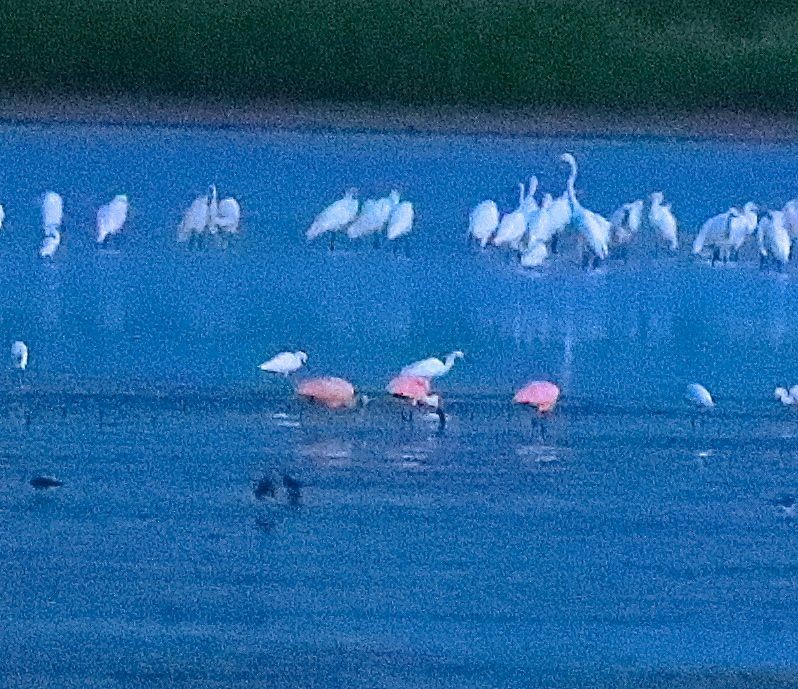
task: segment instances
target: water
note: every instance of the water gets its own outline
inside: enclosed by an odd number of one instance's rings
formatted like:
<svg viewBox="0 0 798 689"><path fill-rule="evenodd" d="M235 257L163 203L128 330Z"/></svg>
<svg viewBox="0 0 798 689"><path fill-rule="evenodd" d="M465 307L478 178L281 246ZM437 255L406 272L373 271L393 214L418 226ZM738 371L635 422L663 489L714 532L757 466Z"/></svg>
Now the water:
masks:
<svg viewBox="0 0 798 689"><path fill-rule="evenodd" d="M569 253L539 274L525 273L496 254L471 251L464 242L465 217L474 203L490 195L511 208L517 180L537 171L543 191L560 192L566 174L556 155L570 149L582 163L579 184L585 205L602 212L657 188L664 189L689 236L707 215L750 199L778 206L794 193L787 183L798 174L795 148L674 141L552 140L144 128L8 127L1 129L0 197L8 216L0 237L0 343L24 338L32 351L22 390L9 369L2 376L0 431L0 684L7 687L166 686L371 687L798 686L797 526L772 502L798 490L795 456L798 417L772 400L773 387L796 383L798 284L794 276L759 273L753 253L729 269L645 253L587 275ZM377 395L391 373L410 360L459 348L467 355L440 384L450 418L443 434L430 419L404 424L393 404L379 398L361 413L329 414L300 405L286 382L261 375L256 364L284 347L309 351L309 372L342 375ZM417 205L417 230L398 257L385 248L306 246L301 233L317 211L354 182L365 198L396 186ZM182 210L211 181L241 198L245 235L227 251L190 252L173 241ZM564 399L543 440L532 418L507 402L517 386L540 376L557 381ZM93 210L117 193L128 193L132 209L128 232L117 252L98 252L92 241ZM64 243L51 266L39 260L38 196L50 187L65 197ZM716 412L696 419L681 399L687 382L704 382L719 402ZM37 474L55 474L66 486L43 494L27 484ZM252 487L266 475L278 485L275 499L256 500ZM281 486L283 473L302 482L298 502Z"/></svg>

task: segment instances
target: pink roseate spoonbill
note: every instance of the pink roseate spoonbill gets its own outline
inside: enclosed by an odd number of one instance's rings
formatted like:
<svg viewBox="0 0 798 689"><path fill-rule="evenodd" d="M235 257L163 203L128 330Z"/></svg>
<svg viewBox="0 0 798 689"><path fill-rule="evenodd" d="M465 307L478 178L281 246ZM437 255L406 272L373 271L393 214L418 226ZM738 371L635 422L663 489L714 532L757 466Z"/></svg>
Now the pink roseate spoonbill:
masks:
<svg viewBox="0 0 798 689"><path fill-rule="evenodd" d="M454 364L455 360L463 358L465 354L461 351L454 351L445 356L445 363L436 357L432 357L415 362L404 367L400 372L402 376L419 376L427 378L434 378L444 375L449 372Z"/></svg>
<svg viewBox="0 0 798 689"><path fill-rule="evenodd" d="M485 200L478 204L471 212L469 216L469 235L479 242L480 246L484 249L491 239L499 224L499 213L497 205L494 200Z"/></svg>
<svg viewBox="0 0 798 689"><path fill-rule="evenodd" d="M567 191L569 204L571 212L571 223L578 232L582 241L586 244L593 256L593 268L597 267L600 262L607 258L608 252L611 226L610 222L600 215L583 207L576 197L575 188L575 183L578 172L577 162L571 153L564 153L559 159L570 166L570 173L567 183ZM591 258L583 253L582 262L584 267L588 267Z"/></svg>
<svg viewBox="0 0 798 689"><path fill-rule="evenodd" d="M407 401L412 407L423 406L432 408L439 418L439 428L444 429L446 422L446 417L440 406L440 399L439 395L431 393L431 381L427 377L411 375L400 375L393 378L386 387L387 392L394 397ZM411 409L409 420L413 418ZM401 417L405 420L404 410Z"/></svg>
<svg viewBox="0 0 798 689"><path fill-rule="evenodd" d="M350 382L338 377L325 376L325 377L307 379L299 383L297 387L297 394L301 397L330 409L338 409L353 408L359 405L363 405L369 400L363 395L358 395Z"/></svg>
<svg viewBox="0 0 798 689"><path fill-rule="evenodd" d="M542 418L552 412L560 396L560 390L558 386L553 383L546 381L533 381L528 383L516 392L513 398L514 403L527 405L535 408L538 414L539 427L541 439L545 439L545 428L542 422Z"/></svg>
<svg viewBox="0 0 798 689"><path fill-rule="evenodd" d="M259 365L259 369L266 372L276 373L287 376L297 371L307 362L308 355L302 351L296 352L281 352L265 362Z"/></svg>
<svg viewBox="0 0 798 689"><path fill-rule="evenodd" d="M334 249L335 233L343 230L354 221L358 213L360 205L357 196L357 189L351 187L343 197L330 205L317 215L306 234L306 239L310 241L326 233L330 233L330 250Z"/></svg>
<svg viewBox="0 0 798 689"><path fill-rule="evenodd" d="M661 192L655 192L650 195L650 207L648 216L649 223L656 232L659 239L667 244L670 251L674 252L678 250L678 240L677 221L671 210L670 204L664 204L664 194Z"/></svg>

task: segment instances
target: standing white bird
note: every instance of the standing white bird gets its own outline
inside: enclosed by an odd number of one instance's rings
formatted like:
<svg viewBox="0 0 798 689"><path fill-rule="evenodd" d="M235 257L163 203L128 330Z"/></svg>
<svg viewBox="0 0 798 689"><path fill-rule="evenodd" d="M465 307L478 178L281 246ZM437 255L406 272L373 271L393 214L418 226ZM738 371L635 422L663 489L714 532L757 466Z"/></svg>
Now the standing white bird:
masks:
<svg viewBox="0 0 798 689"><path fill-rule="evenodd" d="M769 259L776 262L779 272L783 271L789 261L791 244L789 234L784 226L783 213L779 211L765 211L760 214L757 230L757 234L760 251L760 265L764 268Z"/></svg>
<svg viewBox="0 0 798 689"><path fill-rule="evenodd" d="M388 197L384 197L376 200L368 199L363 203L360 214L347 229L347 236L352 240L381 232L388 221L393 209L399 204L400 196L396 190L392 190Z"/></svg>
<svg viewBox="0 0 798 689"><path fill-rule="evenodd" d="M185 212L181 223L178 229L178 233L177 238L178 242L190 242L194 239L200 237L204 234L209 223L209 200L207 195L196 198Z"/></svg>
<svg viewBox="0 0 798 689"><path fill-rule="evenodd" d="M26 368L28 363L29 351L27 345L22 341L16 341L12 344L11 351L12 363L15 368L24 371Z"/></svg>
<svg viewBox="0 0 798 689"><path fill-rule="evenodd" d="M571 221L594 256L593 263L594 267L602 260L606 259L608 252L608 248L611 225L607 220L600 215L583 207L576 197L575 190L575 182L578 171L576 160L572 154L564 153L560 159L569 165L571 169L567 184L568 199L571 212ZM583 265L587 266L589 261L588 255L583 255Z"/></svg>
<svg viewBox="0 0 798 689"><path fill-rule="evenodd" d="M793 406L798 405L798 385L794 385L788 390L782 387L777 387L774 391L774 397L786 406Z"/></svg>
<svg viewBox="0 0 798 689"><path fill-rule="evenodd" d="M729 225L732 219L740 215L739 209L732 207L725 212L713 216L703 223L693 242L692 251L692 255L700 255L706 247L712 248L712 264L721 257L721 251L725 251L728 244L729 230Z"/></svg>
<svg viewBox="0 0 798 689"><path fill-rule="evenodd" d="M432 357L417 361L404 367L401 371L400 375L405 376L417 376L425 378L432 378L442 376L449 372L454 364L455 360L463 358L465 354L461 351L454 351L445 356L445 363L438 358Z"/></svg>
<svg viewBox="0 0 798 689"><path fill-rule="evenodd" d="M63 198L56 192L49 191L44 194L42 202L42 223L45 234L58 230L61 225L63 217Z"/></svg>
<svg viewBox="0 0 798 689"><path fill-rule="evenodd" d="M670 204L663 204L664 196L662 192L655 192L650 195L650 206L648 216L648 221L657 234L658 238L666 243L671 251L678 251L678 237L677 222L672 212Z"/></svg>
<svg viewBox="0 0 798 689"><path fill-rule="evenodd" d="M411 202L407 201L403 201L394 207L391 213L386 231L387 240L394 240L409 233L412 229L414 218L414 210Z"/></svg>
<svg viewBox="0 0 798 689"><path fill-rule="evenodd" d="M633 202L625 203L610 215L611 231L611 242L613 247L617 247L622 258L626 258L628 251L628 247L639 233L642 222L642 212L644 204L644 200L637 200Z"/></svg>
<svg viewBox="0 0 798 689"><path fill-rule="evenodd" d="M687 400L698 408L703 409L709 409L714 407L715 403L709 391L703 385L696 383L690 383L687 388Z"/></svg>
<svg viewBox="0 0 798 689"><path fill-rule="evenodd" d="M538 209L538 205L534 196L537 190L539 182L537 177L533 175L530 177L528 189L522 203L523 207L523 211L527 216Z"/></svg>
<svg viewBox="0 0 798 689"><path fill-rule="evenodd" d="M469 235L478 241L483 249L490 241L499 224L499 213L497 205L493 200L485 200L478 204L471 212L469 216Z"/></svg>
<svg viewBox="0 0 798 689"><path fill-rule="evenodd" d="M534 240L528 244L527 248L522 253L520 257L520 263L524 268L538 267L544 264L549 254L548 248L544 242L538 240Z"/></svg>
<svg viewBox="0 0 798 689"><path fill-rule="evenodd" d="M334 233L343 230L354 221L358 213L360 205L357 196L357 189L351 187L343 197L330 205L317 215L306 234L306 239L310 241L326 233L330 233L330 249L334 249Z"/></svg>
<svg viewBox="0 0 798 689"><path fill-rule="evenodd" d="M52 258L59 246L61 241L61 233L56 229L49 229L42 242L39 253L41 258Z"/></svg>
<svg viewBox="0 0 798 689"><path fill-rule="evenodd" d="M2 229L2 227L5 217L5 211L2 205L0 205L0 229Z"/></svg>
<svg viewBox="0 0 798 689"><path fill-rule="evenodd" d="M210 233L214 235L219 232L230 235L235 234L238 230L240 222L241 210L238 201L232 197L225 198L217 202L217 191L215 185L211 185L211 198L209 209L208 225Z"/></svg>
<svg viewBox="0 0 798 689"><path fill-rule="evenodd" d="M738 259L740 250L749 237L755 233L758 224L757 205L752 202L747 202L742 209L735 209L736 212L731 214L728 225L726 245L723 257L724 261L730 258L734 260Z"/></svg>
<svg viewBox="0 0 798 689"><path fill-rule="evenodd" d="M98 209L96 222L97 228L97 243L103 244L108 237L120 233L126 221L129 207L127 195L116 195L109 203L102 206Z"/></svg>
<svg viewBox="0 0 798 689"><path fill-rule="evenodd" d="M794 199L787 202L782 210L784 217L784 224L794 245L798 240L798 199Z"/></svg>
<svg viewBox="0 0 798 689"><path fill-rule="evenodd" d="M282 352L276 355L267 361L259 365L259 369L263 371L281 374L287 376L299 370L306 362L308 357L306 353L301 350L296 352Z"/></svg>
<svg viewBox="0 0 798 689"><path fill-rule="evenodd" d="M527 222L527 247L535 243L549 243L552 239L552 232L553 228L551 222L550 211L553 201L551 194L546 193L542 198L539 208L528 215Z"/></svg>
<svg viewBox="0 0 798 689"><path fill-rule="evenodd" d="M520 193L519 204L517 209L502 216L498 229L493 239L493 244L496 246L508 245L514 248L518 247L526 231L527 223L527 218L524 208L525 204L524 187L524 183L519 184Z"/></svg>

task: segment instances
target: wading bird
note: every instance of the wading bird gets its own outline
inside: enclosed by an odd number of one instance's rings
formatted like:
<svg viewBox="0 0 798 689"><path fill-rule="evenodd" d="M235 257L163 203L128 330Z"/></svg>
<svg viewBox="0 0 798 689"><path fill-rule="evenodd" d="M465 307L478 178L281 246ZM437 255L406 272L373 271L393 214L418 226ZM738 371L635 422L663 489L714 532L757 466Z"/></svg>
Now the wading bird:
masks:
<svg viewBox="0 0 798 689"><path fill-rule="evenodd" d="M401 376L417 376L427 378L433 378L442 376L450 371L456 360L464 357L463 351L454 351L445 356L445 362L438 358L432 357L417 361L404 367L401 371Z"/></svg>
<svg viewBox="0 0 798 689"><path fill-rule="evenodd" d="M276 373L287 376L299 370L307 361L307 354L301 350L294 352L281 352L265 362L259 365L259 369L266 372Z"/></svg>
<svg viewBox="0 0 798 689"><path fill-rule="evenodd" d="M330 250L334 249L335 233L346 229L355 219L358 213L360 205L357 196L357 189L349 188L343 197L327 207L320 213L316 217L306 233L306 239L310 241L326 233L330 233Z"/></svg>
<svg viewBox="0 0 798 689"><path fill-rule="evenodd" d="M97 243L105 243L108 237L120 233L126 221L129 207L128 200L126 195L116 195L109 203L102 206L98 209L96 220L97 233L96 237Z"/></svg>

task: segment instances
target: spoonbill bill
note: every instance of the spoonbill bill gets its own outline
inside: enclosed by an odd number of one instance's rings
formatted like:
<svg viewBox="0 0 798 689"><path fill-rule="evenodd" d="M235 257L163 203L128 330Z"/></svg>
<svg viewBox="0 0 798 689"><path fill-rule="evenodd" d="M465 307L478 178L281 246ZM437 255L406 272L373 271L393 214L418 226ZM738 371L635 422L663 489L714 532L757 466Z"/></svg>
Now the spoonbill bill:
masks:
<svg viewBox="0 0 798 689"><path fill-rule="evenodd" d="M102 206L98 210L96 220L97 232L96 241L100 244L104 243L108 237L120 233L126 221L129 207L128 199L126 195L116 195L109 203Z"/></svg>
<svg viewBox="0 0 798 689"><path fill-rule="evenodd" d="M449 353L445 358L445 362L438 358L432 357L417 361L402 368L400 372L401 376L417 376L427 378L433 378L442 376L449 372L457 359L463 359L464 353L460 350Z"/></svg>
<svg viewBox="0 0 798 689"><path fill-rule="evenodd" d="M358 213L360 206L357 196L357 188L349 188L341 199L335 201L318 214L306 233L307 240L311 241L326 233L330 233L330 250L334 250L334 243L335 233L343 230L354 221Z"/></svg>
<svg viewBox="0 0 798 689"><path fill-rule="evenodd" d="M276 373L287 376L299 370L307 361L308 356L304 351L286 352L279 353L270 359L259 365L259 369L266 372Z"/></svg>

